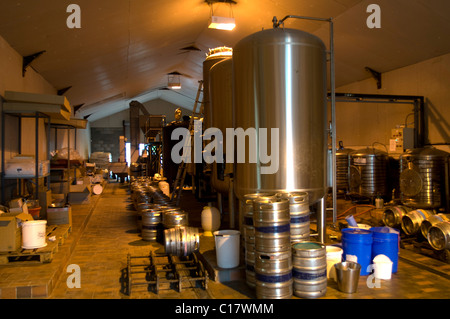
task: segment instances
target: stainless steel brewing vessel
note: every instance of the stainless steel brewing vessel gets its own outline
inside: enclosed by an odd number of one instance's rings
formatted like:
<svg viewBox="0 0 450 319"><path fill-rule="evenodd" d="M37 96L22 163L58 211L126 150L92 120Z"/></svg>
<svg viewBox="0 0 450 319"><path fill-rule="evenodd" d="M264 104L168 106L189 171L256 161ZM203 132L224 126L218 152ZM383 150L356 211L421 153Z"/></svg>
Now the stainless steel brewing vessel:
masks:
<svg viewBox="0 0 450 319"><path fill-rule="evenodd" d="M223 142L222 147L223 153L222 164L216 161L212 165L211 186L217 191L223 193L228 193L230 186L230 177L234 170L234 166L232 162L226 162L226 128L233 128L232 82L232 58L228 57L223 59L212 66L209 72L209 91L211 127L219 129L223 135Z"/></svg>
<svg viewBox="0 0 450 319"><path fill-rule="evenodd" d="M417 208L429 209L443 207L447 206L446 199L446 194L448 194L448 184L447 177L449 153L430 147L425 148L421 148L409 150L404 153L400 156L400 182L401 200L404 205Z"/></svg>
<svg viewBox="0 0 450 319"><path fill-rule="evenodd" d="M261 174L261 169L269 164L262 164L258 154L256 163L235 163L235 194L242 201L244 194L260 192L277 192L283 190L291 192L308 192L311 205L324 196L326 189L327 144L326 139L326 48L322 41L314 35L298 30L278 28L260 31L239 41L233 49L234 128L244 128L267 129L267 149L269 154L272 146L270 142L271 128L279 128L279 153L272 156L278 155L279 168L275 174ZM263 139L257 130L256 146Z"/></svg>
<svg viewBox="0 0 450 319"><path fill-rule="evenodd" d="M212 113L210 101L209 90L209 74L211 67L215 64L232 55L232 49L227 47L217 47L219 48L210 49L204 62L203 63L203 113L204 117L203 122L203 127L204 129L208 128L212 126Z"/></svg>

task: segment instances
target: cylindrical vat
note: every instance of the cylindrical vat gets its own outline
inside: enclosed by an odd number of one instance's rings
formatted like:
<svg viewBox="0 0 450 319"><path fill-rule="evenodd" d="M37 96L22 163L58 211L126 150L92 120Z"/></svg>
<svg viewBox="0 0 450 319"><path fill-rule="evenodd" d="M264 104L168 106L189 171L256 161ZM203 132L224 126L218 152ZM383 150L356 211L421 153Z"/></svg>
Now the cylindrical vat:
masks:
<svg viewBox="0 0 450 319"><path fill-rule="evenodd" d="M325 295L327 287L327 272L326 251L326 247L322 244L314 242L300 242L302 243L297 243L292 246L293 269L294 287L294 294L299 297L304 298L317 298Z"/></svg>
<svg viewBox="0 0 450 319"><path fill-rule="evenodd" d="M376 256L381 254L387 256L391 261L393 263L392 268L392 273L396 273L398 268L399 246L399 232L393 228L387 227L373 227L370 229L373 233L372 254L371 260L373 260Z"/></svg>
<svg viewBox="0 0 450 319"><path fill-rule="evenodd" d="M336 186L338 190L348 191L349 187L349 163L350 153L354 151L353 149L346 148L340 147L336 152Z"/></svg>
<svg viewBox="0 0 450 319"><path fill-rule="evenodd" d="M290 237L291 243L303 241L309 241L310 237L310 220L309 199L309 195L305 192L292 192L288 193L280 193L279 196L289 199L290 225Z"/></svg>
<svg viewBox="0 0 450 319"><path fill-rule="evenodd" d="M192 227L187 227L182 226L178 227L170 228L164 230L165 250L166 254L171 254L179 256L187 256L194 252L199 250L200 245L198 228Z"/></svg>
<svg viewBox="0 0 450 319"><path fill-rule="evenodd" d="M233 49L234 126L237 139L237 159L235 166L235 194L241 201L244 195L260 191L274 193L282 191L306 192L310 195L309 202L313 204L323 197L326 191L327 141L326 88L326 48L322 41L314 35L298 30L283 28L275 28L261 31L248 36L237 43ZM252 155L253 159L249 158L239 163L239 154L247 150L245 156ZM278 130L278 139L272 140ZM245 133L237 134L241 127ZM254 150L250 155L249 148ZM264 158L270 154L270 159Z"/></svg>
<svg viewBox="0 0 450 319"><path fill-rule="evenodd" d="M162 220L162 222L165 228L171 228L181 226L187 226L188 224L188 213L184 211L177 208L173 208L175 209L168 209L163 211Z"/></svg>
<svg viewBox="0 0 450 319"><path fill-rule="evenodd" d="M402 218L402 228L406 235L415 235L420 229L421 223L429 217L433 215L434 215L434 211L430 210L418 209L410 212Z"/></svg>
<svg viewBox="0 0 450 319"><path fill-rule="evenodd" d="M435 215L430 216L422 222L420 228L422 234L426 239L428 236L428 232L430 228L431 227L438 223L445 221L450 221L450 215L448 214L444 214L440 213Z"/></svg>
<svg viewBox="0 0 450 319"><path fill-rule="evenodd" d="M260 196L253 201L254 209L253 220L255 231L255 250L263 252L278 252L290 250L290 225L289 202L287 199L276 196Z"/></svg>
<svg viewBox="0 0 450 319"><path fill-rule="evenodd" d="M203 63L203 111L204 117L203 124L203 128L206 129L211 127L212 123L213 110L211 109L210 88L209 82L210 80L210 70L212 66L218 62L222 61L223 59L228 58L232 55L232 49L225 47L217 47L219 48L210 49L204 62Z"/></svg>
<svg viewBox="0 0 450 319"><path fill-rule="evenodd" d="M400 156L400 182L401 199L403 204L414 208L429 209L438 208L446 205L446 183L446 173L449 155L448 153L431 147L409 150Z"/></svg>
<svg viewBox="0 0 450 319"><path fill-rule="evenodd" d="M281 252L274 252L270 253L255 251L255 269L256 291L256 297L259 299L290 299L293 295L292 261L292 255L291 250Z"/></svg>
<svg viewBox="0 0 450 319"><path fill-rule="evenodd" d="M226 159L227 149L226 142L226 129L233 127L232 83L232 57L223 59L212 66L209 73L209 90L211 118L211 126L220 130L223 137L223 143L217 147L222 147L223 158L216 158L216 162L212 163L211 186L217 191L223 193L228 193L230 186L230 174L233 174L234 166L233 161L227 162Z"/></svg>
<svg viewBox="0 0 450 319"><path fill-rule="evenodd" d="M387 185L387 177L388 157L387 153L373 148L368 148L364 149L360 149L350 153L350 162L349 189L351 194L359 195L363 197L367 197L371 198L377 196L386 196L388 192Z"/></svg>
<svg viewBox="0 0 450 319"><path fill-rule="evenodd" d="M383 214L382 219L383 223L387 226L390 227L397 228L401 226L403 216L404 216L412 210L412 209L406 206L397 205L399 206L386 207Z"/></svg>
<svg viewBox="0 0 450 319"><path fill-rule="evenodd" d="M450 250L450 222L446 221L444 221L434 225L429 229L428 234L428 241L431 246L436 250L441 250L445 249Z"/></svg>
<svg viewBox="0 0 450 319"><path fill-rule="evenodd" d="M372 261L371 257L372 253L372 244L373 240L371 231L357 228L347 228L342 230L342 237L343 259L345 261L349 261L356 262L361 265L361 269L360 276L369 275L368 267Z"/></svg>

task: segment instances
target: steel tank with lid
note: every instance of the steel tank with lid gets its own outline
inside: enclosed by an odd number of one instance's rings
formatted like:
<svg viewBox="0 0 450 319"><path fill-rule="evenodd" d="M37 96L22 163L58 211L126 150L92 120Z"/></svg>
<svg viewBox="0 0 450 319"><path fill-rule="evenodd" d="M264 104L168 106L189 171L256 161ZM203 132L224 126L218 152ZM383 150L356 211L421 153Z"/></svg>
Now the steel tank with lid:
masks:
<svg viewBox="0 0 450 319"><path fill-rule="evenodd" d="M273 164L276 159L272 156L271 161L265 164L256 153L256 162L235 163L235 194L241 201L244 195L260 191L275 193L281 191L308 192L310 204L314 204L325 195L327 184L327 167L326 58L326 47L318 37L302 31L285 28L276 28L261 31L248 36L238 42L233 48L234 129L241 128L245 131L254 128L256 132L255 145L265 145L268 153L277 147L278 168L275 173L262 173L263 169ZM278 129L279 139L271 143L272 129ZM260 135L260 129L267 129L267 136ZM261 148L257 146L255 152Z"/></svg>
<svg viewBox="0 0 450 319"><path fill-rule="evenodd" d="M209 92L210 108L209 108L211 123L211 127L219 129L223 136L223 143L218 147L222 147L222 159L221 163L218 158L212 165L211 186L217 191L223 193L228 193L230 186L230 177L233 173L234 167L233 163L225 161L227 152L226 141L225 137L227 128L232 128L233 124L232 85L232 57L227 57L216 63L210 68L209 75Z"/></svg>
<svg viewBox="0 0 450 319"><path fill-rule="evenodd" d="M388 196L387 181L388 156L386 152L373 148L368 147L365 149L361 149L350 153L349 186L350 193L364 197L372 198L376 196Z"/></svg>
<svg viewBox="0 0 450 319"><path fill-rule="evenodd" d="M212 113L210 100L209 79L210 70L212 66L226 58L229 58L232 54L232 49L227 47L218 47L213 49L210 49L203 63L203 113L204 115L203 126L205 129L212 126Z"/></svg>
<svg viewBox="0 0 450 319"><path fill-rule="evenodd" d="M404 153L400 156L400 184L401 200L404 205L416 208L429 209L438 208L442 206L446 206L446 188L448 184L446 173L448 169L448 163L449 153L430 147L425 148L421 148L409 150Z"/></svg>

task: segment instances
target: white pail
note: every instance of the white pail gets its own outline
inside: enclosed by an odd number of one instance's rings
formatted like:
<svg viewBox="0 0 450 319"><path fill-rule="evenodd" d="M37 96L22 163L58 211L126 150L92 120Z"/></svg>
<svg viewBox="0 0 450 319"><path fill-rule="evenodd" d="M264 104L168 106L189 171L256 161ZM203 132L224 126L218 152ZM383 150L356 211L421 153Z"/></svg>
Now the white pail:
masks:
<svg viewBox="0 0 450 319"><path fill-rule="evenodd" d="M22 227L22 248L27 249L34 249L44 247L47 245L46 240L46 228L47 220L36 220L34 221L27 221L23 222Z"/></svg>
<svg viewBox="0 0 450 319"><path fill-rule="evenodd" d="M215 237L215 243L216 251L217 263L220 268L236 268L239 264L239 257L240 249L239 251L240 232L236 230L220 230L213 233Z"/></svg>
<svg viewBox="0 0 450 319"><path fill-rule="evenodd" d="M375 278L379 279L383 279L387 280L391 279L393 262L386 256L382 254L375 256L373 260L374 274Z"/></svg>
<svg viewBox="0 0 450 319"><path fill-rule="evenodd" d="M343 251L340 247L334 246L327 246L326 249L327 270L327 278L336 280L336 274L334 266L334 264L339 263L342 261L342 257Z"/></svg>

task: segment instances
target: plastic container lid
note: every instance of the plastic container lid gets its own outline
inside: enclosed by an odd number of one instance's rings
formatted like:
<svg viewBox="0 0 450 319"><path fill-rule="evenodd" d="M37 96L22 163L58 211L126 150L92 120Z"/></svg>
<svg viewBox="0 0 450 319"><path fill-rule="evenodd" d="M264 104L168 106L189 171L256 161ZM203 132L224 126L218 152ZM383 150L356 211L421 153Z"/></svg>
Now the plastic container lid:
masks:
<svg viewBox="0 0 450 319"><path fill-rule="evenodd" d="M375 257L374 256L373 262L376 263L392 263L392 260L391 262L390 258L383 254L380 254Z"/></svg>

